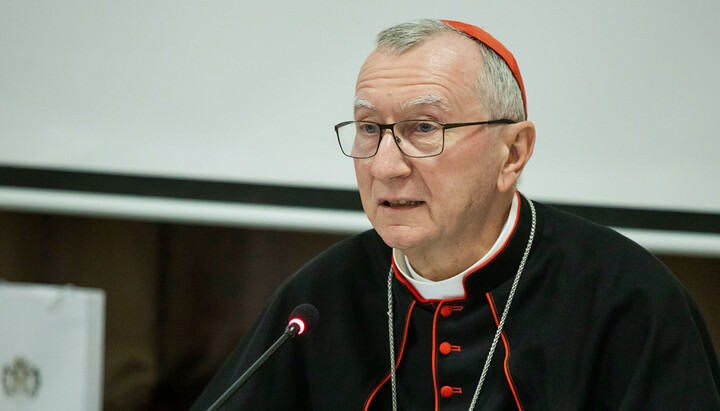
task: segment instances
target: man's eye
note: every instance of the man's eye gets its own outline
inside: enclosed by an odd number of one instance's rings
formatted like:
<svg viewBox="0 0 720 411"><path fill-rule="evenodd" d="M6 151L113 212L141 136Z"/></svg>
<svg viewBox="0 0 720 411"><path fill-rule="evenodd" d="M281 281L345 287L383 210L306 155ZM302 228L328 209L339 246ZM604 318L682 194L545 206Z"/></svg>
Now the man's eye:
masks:
<svg viewBox="0 0 720 411"><path fill-rule="evenodd" d="M358 126L358 130L363 133L366 134L377 134L378 130L378 126L374 124L370 123L359 123Z"/></svg>
<svg viewBox="0 0 720 411"><path fill-rule="evenodd" d="M438 126L434 123L430 122L418 122L416 125L415 129L417 132L426 133L432 132L436 130Z"/></svg>

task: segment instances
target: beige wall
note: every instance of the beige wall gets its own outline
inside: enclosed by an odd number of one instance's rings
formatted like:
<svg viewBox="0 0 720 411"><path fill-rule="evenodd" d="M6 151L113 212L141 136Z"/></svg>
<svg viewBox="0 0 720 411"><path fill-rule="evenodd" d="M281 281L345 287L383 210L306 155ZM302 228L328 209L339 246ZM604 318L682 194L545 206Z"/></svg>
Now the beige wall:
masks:
<svg viewBox="0 0 720 411"><path fill-rule="evenodd" d="M6 280L63 284L69 282L79 286L102 288L107 292L105 410L181 410L189 406L255 317L277 285L316 253L343 237L336 235L167 224L121 220L0 212L0 277ZM704 314L714 340L716 351L720 351L720 259L661 256L690 290Z"/></svg>

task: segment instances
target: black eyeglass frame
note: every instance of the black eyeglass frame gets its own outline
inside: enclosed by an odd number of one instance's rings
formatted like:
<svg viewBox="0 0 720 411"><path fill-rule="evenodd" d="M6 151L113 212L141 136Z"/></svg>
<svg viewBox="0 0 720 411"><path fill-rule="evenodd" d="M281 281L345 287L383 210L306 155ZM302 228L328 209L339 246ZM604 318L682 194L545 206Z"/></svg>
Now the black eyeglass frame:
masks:
<svg viewBox="0 0 720 411"><path fill-rule="evenodd" d="M390 130L394 141L401 153L406 156L412 158L428 158L440 155L444 150L445 130L462 127L478 125L503 124L513 124L517 122L509 119L502 119L476 122L456 123L444 123L433 120L415 120L411 119L389 124L382 124L370 121L346 121L339 123L334 126L338 142L342 153L348 157L358 159L365 159L374 157L377 153L384 134L384 130ZM419 156L408 155L403 151L398 142L398 138L395 134L394 127L398 124L411 121L424 122L432 122L442 126L442 143L440 151L435 154ZM340 139L339 128L352 123L367 123L376 125L380 128L378 142L375 151L369 156L358 157L347 154L344 150Z"/></svg>

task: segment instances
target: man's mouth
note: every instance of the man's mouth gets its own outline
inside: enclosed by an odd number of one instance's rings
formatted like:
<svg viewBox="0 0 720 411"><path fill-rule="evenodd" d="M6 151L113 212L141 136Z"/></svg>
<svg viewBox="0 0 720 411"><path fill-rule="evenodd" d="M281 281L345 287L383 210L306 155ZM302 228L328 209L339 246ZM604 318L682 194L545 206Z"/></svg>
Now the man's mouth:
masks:
<svg viewBox="0 0 720 411"><path fill-rule="evenodd" d="M423 201L406 200L404 199L402 200L388 200L382 201L382 205L386 207L396 208L405 207L411 207L420 205L424 203Z"/></svg>

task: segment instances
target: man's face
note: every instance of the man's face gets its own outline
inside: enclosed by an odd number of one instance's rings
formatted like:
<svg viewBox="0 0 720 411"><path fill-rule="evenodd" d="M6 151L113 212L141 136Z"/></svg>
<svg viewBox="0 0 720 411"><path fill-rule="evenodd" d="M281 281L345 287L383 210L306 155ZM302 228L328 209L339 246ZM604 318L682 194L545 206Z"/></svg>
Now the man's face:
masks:
<svg viewBox="0 0 720 411"><path fill-rule="evenodd" d="M378 153L372 158L354 160L357 181L364 209L371 223L388 245L410 253L448 253L477 243L487 223L489 212L498 195L497 182L507 151L497 136L500 125L464 127L445 131L445 151L437 157L411 158L402 155L387 130L383 136ZM482 109L476 90L477 74L482 66L482 58L475 42L457 34L448 33L426 42L400 55L381 49L375 50L367 59L360 71L356 88L355 120L389 123L411 119L428 119L446 123L492 120Z"/></svg>

